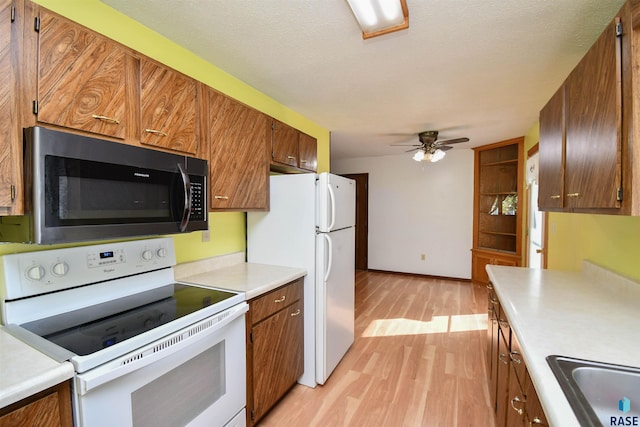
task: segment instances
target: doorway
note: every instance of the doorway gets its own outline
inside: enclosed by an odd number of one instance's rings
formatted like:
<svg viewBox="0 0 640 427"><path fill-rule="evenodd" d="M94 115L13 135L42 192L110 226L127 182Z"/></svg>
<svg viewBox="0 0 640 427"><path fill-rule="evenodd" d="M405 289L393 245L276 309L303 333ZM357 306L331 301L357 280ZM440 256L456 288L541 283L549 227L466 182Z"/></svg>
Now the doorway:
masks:
<svg viewBox="0 0 640 427"><path fill-rule="evenodd" d="M544 269L547 265L546 258L546 231L547 213L539 211L538 204L538 143L528 151L526 174L527 190L528 202L526 244L526 266L530 268Z"/></svg>
<svg viewBox="0 0 640 427"><path fill-rule="evenodd" d="M368 270L368 173L362 173L360 174L343 174L342 176L355 180L356 184L356 210L355 249L355 268L358 270Z"/></svg>

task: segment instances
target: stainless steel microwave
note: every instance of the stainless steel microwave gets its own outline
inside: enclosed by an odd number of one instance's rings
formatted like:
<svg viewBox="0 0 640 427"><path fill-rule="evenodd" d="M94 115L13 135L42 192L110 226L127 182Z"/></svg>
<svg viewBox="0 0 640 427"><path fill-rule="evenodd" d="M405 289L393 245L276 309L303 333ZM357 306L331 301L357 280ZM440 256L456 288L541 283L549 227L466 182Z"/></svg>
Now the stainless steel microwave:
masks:
<svg viewBox="0 0 640 427"><path fill-rule="evenodd" d="M188 232L207 229L207 188L208 164L205 160L37 127L24 129L24 150L25 203L29 224L30 243L47 244Z"/></svg>

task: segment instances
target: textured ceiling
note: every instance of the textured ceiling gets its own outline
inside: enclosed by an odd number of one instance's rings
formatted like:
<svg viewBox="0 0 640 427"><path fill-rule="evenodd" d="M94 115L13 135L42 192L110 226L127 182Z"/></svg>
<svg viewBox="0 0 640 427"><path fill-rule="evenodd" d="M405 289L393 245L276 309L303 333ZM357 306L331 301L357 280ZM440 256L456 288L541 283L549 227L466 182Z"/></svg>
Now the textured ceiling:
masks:
<svg viewBox="0 0 640 427"><path fill-rule="evenodd" d="M467 136L472 141L455 147L472 147L524 135L536 121L539 111L623 4L623 0L409 0L410 29L364 41L346 0L102 0L107 4L189 50L332 132L332 158L398 154L406 150L389 144L417 141L417 132L433 129L440 130L440 139Z"/></svg>

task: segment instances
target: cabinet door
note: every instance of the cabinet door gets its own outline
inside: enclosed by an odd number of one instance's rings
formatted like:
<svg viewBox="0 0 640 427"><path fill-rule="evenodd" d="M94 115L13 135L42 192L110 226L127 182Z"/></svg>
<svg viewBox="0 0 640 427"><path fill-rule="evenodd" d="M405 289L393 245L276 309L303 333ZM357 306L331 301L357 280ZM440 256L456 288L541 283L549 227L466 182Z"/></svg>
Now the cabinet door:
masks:
<svg viewBox="0 0 640 427"><path fill-rule="evenodd" d="M487 340L487 367L489 375L489 392L492 405L495 411L497 388L498 350L498 339L499 329L497 319L497 314L499 310L499 302L490 283L488 286L488 317Z"/></svg>
<svg viewBox="0 0 640 427"><path fill-rule="evenodd" d="M197 116L198 104L197 85L195 80L145 58L140 61L141 132L140 141L145 144L195 155L198 147L198 136Z"/></svg>
<svg viewBox="0 0 640 427"><path fill-rule="evenodd" d="M504 426L506 422L508 402L509 372L509 346L506 340L508 338L500 331L498 335L498 350L497 375L496 410L496 426Z"/></svg>
<svg viewBox="0 0 640 427"><path fill-rule="evenodd" d="M209 89L209 114L210 162L211 208L215 210L268 210L269 206L269 119L263 114L215 91Z"/></svg>
<svg viewBox="0 0 640 427"><path fill-rule="evenodd" d="M38 72L38 88L37 121L119 138L125 138L126 117L125 74L126 53L119 45L79 25L55 15L45 10L41 10L40 17Z"/></svg>
<svg viewBox="0 0 640 427"><path fill-rule="evenodd" d="M302 301L299 301L280 311L253 327L253 398L254 406L253 411L254 421L258 420L292 387L303 372L303 324Z"/></svg>
<svg viewBox="0 0 640 427"><path fill-rule="evenodd" d="M513 364L511 364L509 378L508 401L506 419L506 424L502 424L511 427L525 427L525 406L527 403L527 399L517 379Z"/></svg>
<svg viewBox="0 0 640 427"><path fill-rule="evenodd" d="M566 84L566 150L565 165L565 206L569 208L615 208L620 206L618 199L618 190L621 186L621 67L620 38L616 34L616 19L605 30L567 79Z"/></svg>
<svg viewBox="0 0 640 427"><path fill-rule="evenodd" d="M300 132L299 137L299 167L303 169L315 172L317 171L317 140L309 135Z"/></svg>
<svg viewBox="0 0 640 427"><path fill-rule="evenodd" d="M539 159L539 184L538 205L541 210L550 209L563 209L564 187L564 88L563 85L554 95L540 112Z"/></svg>
<svg viewBox="0 0 640 427"><path fill-rule="evenodd" d="M526 377L526 383L527 383L525 391L526 397L526 414L528 422L527 425L534 426L548 426L549 424L547 420L537 393L527 370L525 371Z"/></svg>
<svg viewBox="0 0 640 427"><path fill-rule="evenodd" d="M58 427L72 427L72 414L69 383L65 382L7 407L0 409L0 426L4 427L23 426Z"/></svg>
<svg viewBox="0 0 640 427"><path fill-rule="evenodd" d="M272 127L272 161L283 164L295 167L298 167L298 136L299 132L294 128L276 120L273 120Z"/></svg>
<svg viewBox="0 0 640 427"><path fill-rule="evenodd" d="M472 254L472 281L485 284L489 284L489 279L488 275L486 271L486 265L492 263L492 256L481 252L475 252L475 250Z"/></svg>
<svg viewBox="0 0 640 427"><path fill-rule="evenodd" d="M16 48L16 41L11 32L17 33L15 27L19 24L11 19L12 14L13 2L9 0L0 0L0 22L4 23L0 27L0 74L4 82L0 86L0 106L4 119L0 123L0 215L14 215L22 213L22 207L18 205L16 198L22 192L18 186L20 180L19 173L19 165L22 161L21 148L22 141L21 132L16 115L17 107L15 87L16 81L15 70L11 54Z"/></svg>

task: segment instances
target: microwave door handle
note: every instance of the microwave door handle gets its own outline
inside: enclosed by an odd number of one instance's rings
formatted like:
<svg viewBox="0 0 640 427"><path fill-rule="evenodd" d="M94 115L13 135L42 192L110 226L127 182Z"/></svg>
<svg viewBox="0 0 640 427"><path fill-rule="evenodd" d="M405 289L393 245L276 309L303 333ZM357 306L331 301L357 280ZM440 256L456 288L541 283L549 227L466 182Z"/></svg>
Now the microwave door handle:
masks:
<svg viewBox="0 0 640 427"><path fill-rule="evenodd" d="M192 191L189 177L180 163L177 164L183 182L184 188L184 206L183 213L179 228L179 232L185 232L187 228L189 222L191 210L191 195Z"/></svg>

